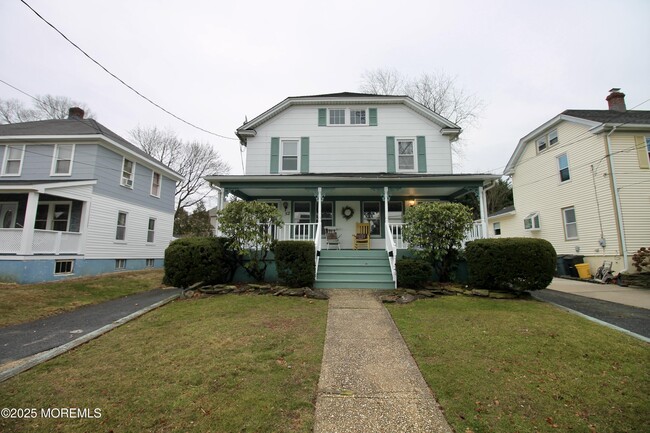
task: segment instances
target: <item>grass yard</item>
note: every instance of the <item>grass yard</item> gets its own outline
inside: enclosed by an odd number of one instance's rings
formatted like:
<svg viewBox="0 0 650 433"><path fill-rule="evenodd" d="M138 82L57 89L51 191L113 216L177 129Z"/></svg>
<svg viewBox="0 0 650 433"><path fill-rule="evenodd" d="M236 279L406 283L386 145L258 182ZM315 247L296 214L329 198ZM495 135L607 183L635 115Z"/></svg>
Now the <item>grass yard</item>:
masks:
<svg viewBox="0 0 650 433"><path fill-rule="evenodd" d="M445 411L448 420L458 433L509 432L561 432L614 433L650 431L650 345L546 304L529 300L493 300L458 296L419 301L406 305L391 305L389 309L423 374Z"/></svg>
<svg viewBox="0 0 650 433"><path fill-rule="evenodd" d="M93 304L152 289L162 287L163 269L128 272L122 272L94 277L87 277L54 282L27 285L5 284L0 284L0 327L29 321L52 315L64 311L71 310L83 305Z"/></svg>
<svg viewBox="0 0 650 433"><path fill-rule="evenodd" d="M302 298L249 295L227 295L223 296L173 302L70 352L0 384L2 407L45 409L67 407L101 409L101 419L0 419L0 431L25 432L37 431L170 432L178 431L219 432L306 432L312 431L315 400L325 334L327 302Z"/></svg>

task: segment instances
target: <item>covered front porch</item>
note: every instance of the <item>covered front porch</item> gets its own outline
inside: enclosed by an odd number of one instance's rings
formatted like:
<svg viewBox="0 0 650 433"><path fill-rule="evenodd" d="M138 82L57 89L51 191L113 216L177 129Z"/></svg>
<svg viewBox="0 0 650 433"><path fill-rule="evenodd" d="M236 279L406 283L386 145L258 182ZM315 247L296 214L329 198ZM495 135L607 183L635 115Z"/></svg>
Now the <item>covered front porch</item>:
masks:
<svg viewBox="0 0 650 433"><path fill-rule="evenodd" d="M232 194L242 199L263 201L276 206L283 216L284 227L267 227L276 240L311 240L315 243L317 258L317 281L321 250L352 250L357 223L367 223L370 227L370 235L367 249L385 251L394 282L397 250L408 248L403 239L403 215L407 208L428 201L455 201L468 194L475 194L478 198L481 217L467 234L467 241L483 237L487 234L485 188L497 175L465 175L379 174L303 174L297 175L239 176L214 176L205 178L221 193L219 208L223 208L227 194ZM330 245L325 232L334 229L339 240L338 245Z"/></svg>
<svg viewBox="0 0 650 433"><path fill-rule="evenodd" d="M73 255L84 254L84 228L87 224L89 200L83 200L83 187L92 185L95 181L81 181L38 184L22 184L0 185L0 255L17 255L21 256L73 254Z"/></svg>

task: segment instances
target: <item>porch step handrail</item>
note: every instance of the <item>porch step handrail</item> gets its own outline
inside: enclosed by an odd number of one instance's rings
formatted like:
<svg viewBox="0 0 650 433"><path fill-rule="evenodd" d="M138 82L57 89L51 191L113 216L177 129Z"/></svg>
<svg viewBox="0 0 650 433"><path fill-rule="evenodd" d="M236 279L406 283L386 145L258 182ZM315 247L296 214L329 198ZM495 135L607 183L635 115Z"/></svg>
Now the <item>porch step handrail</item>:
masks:
<svg viewBox="0 0 650 433"><path fill-rule="evenodd" d="M320 255L322 242L321 241L321 225L317 223L317 226L314 239L315 247L315 279L317 279L318 275L318 271Z"/></svg>
<svg viewBox="0 0 650 433"><path fill-rule="evenodd" d="M388 254L391 272L394 283L395 288L397 288L396 262L397 256L397 247L392 234L391 228L391 224L386 223L386 233L390 235L385 236L386 244L386 250Z"/></svg>

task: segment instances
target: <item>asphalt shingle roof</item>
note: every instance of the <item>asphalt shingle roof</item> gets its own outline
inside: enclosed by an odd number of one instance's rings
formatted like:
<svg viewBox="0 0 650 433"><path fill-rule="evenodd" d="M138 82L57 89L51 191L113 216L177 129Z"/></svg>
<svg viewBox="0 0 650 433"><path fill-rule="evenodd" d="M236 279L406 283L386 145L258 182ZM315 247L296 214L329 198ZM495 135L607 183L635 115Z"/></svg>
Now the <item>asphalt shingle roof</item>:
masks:
<svg viewBox="0 0 650 433"><path fill-rule="evenodd" d="M637 124L650 124L650 111L633 110L622 112L607 110L585 110L569 109L560 114L603 123L614 123Z"/></svg>

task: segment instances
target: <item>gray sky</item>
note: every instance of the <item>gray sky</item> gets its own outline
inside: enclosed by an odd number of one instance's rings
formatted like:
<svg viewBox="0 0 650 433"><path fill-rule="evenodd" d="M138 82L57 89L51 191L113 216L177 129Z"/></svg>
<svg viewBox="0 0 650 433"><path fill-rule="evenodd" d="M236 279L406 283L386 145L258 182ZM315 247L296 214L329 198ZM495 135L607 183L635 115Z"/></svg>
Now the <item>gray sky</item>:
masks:
<svg viewBox="0 0 650 433"><path fill-rule="evenodd" d="M478 1L383 1L328 2L296 1L100 0L26 0L36 10L103 65L146 96L181 117L211 131L232 137L246 115L250 119L289 96L359 90L360 78L365 69L394 68L409 76L439 70L456 77L458 86L482 99L487 104L478 126L464 132L464 157L455 172L501 172L521 137L567 108L605 109L608 89L619 86L625 94L628 109L650 99L650 0ZM174 129L182 138L209 141L232 166L234 175L242 173L238 142L217 138L188 127L143 100L96 66L17 0L0 0L0 78L32 95L45 94L63 95L87 103L102 124L129 139L128 131L139 124ZM29 99L0 83L0 98ZM638 110L650 110L650 102L645 102Z"/></svg>

